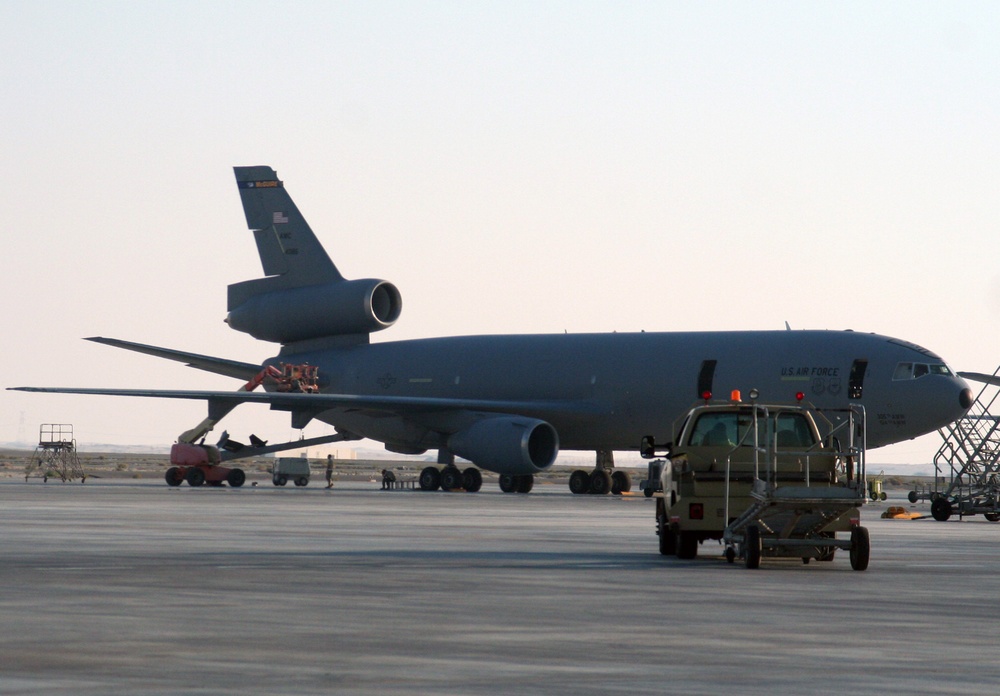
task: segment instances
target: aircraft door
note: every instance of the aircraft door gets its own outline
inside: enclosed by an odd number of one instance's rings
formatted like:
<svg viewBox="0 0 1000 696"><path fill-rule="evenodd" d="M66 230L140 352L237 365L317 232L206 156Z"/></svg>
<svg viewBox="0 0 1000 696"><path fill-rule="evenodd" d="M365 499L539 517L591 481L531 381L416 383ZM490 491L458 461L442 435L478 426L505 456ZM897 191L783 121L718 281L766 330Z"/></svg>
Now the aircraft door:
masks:
<svg viewBox="0 0 1000 696"><path fill-rule="evenodd" d="M718 360L703 360L698 378L696 399L703 399L705 393L713 393L714 374Z"/></svg>
<svg viewBox="0 0 1000 696"><path fill-rule="evenodd" d="M856 359L852 364L849 379L849 384L848 397L852 400L857 400L862 399L864 379L868 363L868 360Z"/></svg>

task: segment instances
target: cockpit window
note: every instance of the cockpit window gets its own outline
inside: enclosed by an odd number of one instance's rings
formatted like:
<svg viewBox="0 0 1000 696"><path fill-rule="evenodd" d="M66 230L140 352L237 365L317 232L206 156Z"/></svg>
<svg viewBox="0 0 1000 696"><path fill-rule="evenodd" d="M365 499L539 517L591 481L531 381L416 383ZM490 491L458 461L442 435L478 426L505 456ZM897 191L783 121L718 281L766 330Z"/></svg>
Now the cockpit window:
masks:
<svg viewBox="0 0 1000 696"><path fill-rule="evenodd" d="M932 363L934 364L921 363L899 362L896 367L893 376L894 381L902 380L917 379L929 374L949 376L954 376L954 372L946 365L942 363Z"/></svg>
<svg viewBox="0 0 1000 696"><path fill-rule="evenodd" d="M905 380L913 378L913 364L908 362L902 362L897 364L893 377L893 380Z"/></svg>

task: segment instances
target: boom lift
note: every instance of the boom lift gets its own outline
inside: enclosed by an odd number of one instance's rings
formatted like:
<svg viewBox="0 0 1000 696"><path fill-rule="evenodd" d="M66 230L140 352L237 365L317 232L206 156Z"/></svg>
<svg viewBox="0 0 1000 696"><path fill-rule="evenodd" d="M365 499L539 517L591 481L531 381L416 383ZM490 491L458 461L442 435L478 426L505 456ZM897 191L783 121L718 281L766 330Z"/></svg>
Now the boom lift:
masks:
<svg viewBox="0 0 1000 696"><path fill-rule="evenodd" d="M354 439L355 435L344 433L269 445L252 434L250 447L232 440L225 431L217 446L204 444L204 438L225 415L235 408L235 404L220 404L209 401L209 415L193 428L181 434L171 449L170 460L171 466L165 474L166 483L174 488L186 481L192 488L207 484L218 486L227 483L234 488L242 486L247 477L241 468L223 466L223 462L268 454L294 448ZM281 363L281 369L269 364L237 391L252 391L269 379L273 383L275 391L286 392L318 393L318 368L311 365L296 365Z"/></svg>

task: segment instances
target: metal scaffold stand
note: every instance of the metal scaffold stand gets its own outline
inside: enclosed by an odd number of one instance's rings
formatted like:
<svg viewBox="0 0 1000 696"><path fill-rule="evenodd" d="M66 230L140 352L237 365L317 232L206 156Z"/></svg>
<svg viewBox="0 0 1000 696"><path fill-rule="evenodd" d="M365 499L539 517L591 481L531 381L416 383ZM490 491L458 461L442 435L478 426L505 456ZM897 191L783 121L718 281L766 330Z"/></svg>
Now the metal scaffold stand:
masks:
<svg viewBox="0 0 1000 696"><path fill-rule="evenodd" d="M39 432L39 441L32 458L25 471L25 480L34 477L42 478L45 483L50 478L59 478L64 482L79 479L81 483L85 482L86 476L77 454L77 450L72 424L41 424Z"/></svg>
<svg viewBox="0 0 1000 696"><path fill-rule="evenodd" d="M960 517L981 514L988 520L995 522L1000 521L1000 416L992 415L992 410L1000 407L1000 367L991 377L974 373L961 373L965 377L983 381L984 385L967 414L945 429L939 431L944 441L934 458L935 479L932 491L915 490L908 493L911 504L923 500L931 500L931 514L935 520L945 521L955 514Z"/></svg>

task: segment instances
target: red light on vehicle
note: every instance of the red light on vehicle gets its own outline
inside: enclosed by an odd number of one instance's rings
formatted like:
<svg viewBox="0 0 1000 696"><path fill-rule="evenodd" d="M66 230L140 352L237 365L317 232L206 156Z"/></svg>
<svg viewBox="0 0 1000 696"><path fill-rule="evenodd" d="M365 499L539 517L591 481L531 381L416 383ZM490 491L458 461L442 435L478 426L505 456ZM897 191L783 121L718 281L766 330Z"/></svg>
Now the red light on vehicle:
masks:
<svg viewBox="0 0 1000 696"><path fill-rule="evenodd" d="M707 390L706 390L702 392L702 398L707 402L711 400L712 396L712 392Z"/></svg>
<svg viewBox="0 0 1000 696"><path fill-rule="evenodd" d="M702 503L691 503L689 506L689 515L690 519L695 520L700 520L704 519L704 508Z"/></svg>
<svg viewBox="0 0 1000 696"><path fill-rule="evenodd" d="M804 399L805 395L802 391L796 393L796 400L800 402Z"/></svg>

